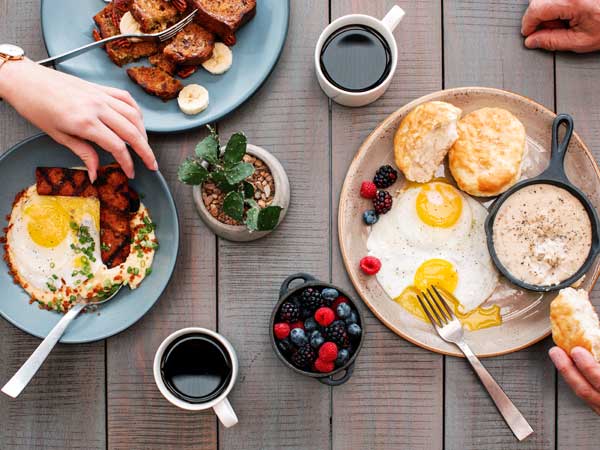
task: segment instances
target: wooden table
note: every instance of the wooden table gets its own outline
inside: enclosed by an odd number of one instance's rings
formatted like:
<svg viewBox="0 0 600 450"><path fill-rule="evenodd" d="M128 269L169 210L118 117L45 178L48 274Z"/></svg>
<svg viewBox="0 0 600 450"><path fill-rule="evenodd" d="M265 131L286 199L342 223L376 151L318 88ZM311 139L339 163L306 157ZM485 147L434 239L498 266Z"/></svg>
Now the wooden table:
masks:
<svg viewBox="0 0 600 450"><path fill-rule="evenodd" d="M351 382L333 389L290 372L274 357L268 338L268 319L283 277L301 270L351 289L338 249L336 217L338 198L345 172L360 143L379 122L408 101L445 87L478 85L502 88L523 94L557 111L573 113L578 132L600 158L600 57L525 50L520 33L520 21L528 0L411 0L400 3L408 14L396 32L400 51L398 69L389 91L377 102L361 109L349 109L330 103L318 88L313 69L313 49L318 35L330 20L353 11L382 17L395 0L292 0L290 28L285 50L271 77L251 100L217 126L224 136L243 129L252 141L272 151L284 163L292 184L292 205L284 224L268 238L249 244L235 244L216 238L201 222L193 207L190 188L175 181L177 167L206 133L204 128L176 135L153 135L149 138L178 205L182 227L181 251L174 277L156 307L133 327L109 340L86 345L59 345L25 392L16 400L0 396L0 449L8 449L434 449L591 449L600 446L600 421L559 379L546 353L552 342L548 339L522 352L486 360L485 364L528 419L536 434L518 445L464 360L426 352L391 333L363 306L369 331ZM235 428L224 430L212 413L194 414L180 411L163 399L153 381L151 365L157 345L173 330L192 325L214 328L228 337L239 352L240 378L230 398L241 421ZM0 42L17 42L33 59L45 57L40 28L39 0L0 0ZM39 341L0 319L0 383L4 384L37 345ZM0 104L0 152L37 131L5 104ZM600 306L598 289L592 298Z"/></svg>

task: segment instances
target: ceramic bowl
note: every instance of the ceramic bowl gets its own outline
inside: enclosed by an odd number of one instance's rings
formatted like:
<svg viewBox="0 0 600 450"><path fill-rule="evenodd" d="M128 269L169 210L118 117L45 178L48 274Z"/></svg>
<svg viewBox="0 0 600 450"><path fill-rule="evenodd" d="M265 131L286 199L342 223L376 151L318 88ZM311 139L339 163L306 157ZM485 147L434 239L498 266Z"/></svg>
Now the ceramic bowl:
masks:
<svg viewBox="0 0 600 450"><path fill-rule="evenodd" d="M360 310L347 292L335 285L317 280L314 276L306 273L296 273L285 279L281 285L279 299L273 310L270 321L270 340L275 353L282 363L292 370L302 375L314 378L326 385L335 386L346 383L352 376L356 359L362 347L365 336L365 320ZM307 287L330 288L336 289L339 293L347 298L350 305L356 313L358 317L358 323L362 330L360 340L353 353L345 364L328 373L309 372L296 367L282 354L277 346L274 334L274 326L277 314L282 304L298 294ZM302 283L290 288L291 284L300 280Z"/></svg>
<svg viewBox="0 0 600 450"><path fill-rule="evenodd" d="M201 186L193 186L193 199L200 217L207 226L217 235L227 240L241 242L251 241L262 238L274 230L262 231L250 231L243 225L231 225L225 224L219 221L212 216L205 206L202 197ZM279 221L276 227L282 222L287 212L290 201L290 184L285 170L277 158L263 148L248 143L247 148L247 153L258 158L264 162L269 168L273 177L275 186L275 193L272 205L279 206L283 208L280 215Z"/></svg>

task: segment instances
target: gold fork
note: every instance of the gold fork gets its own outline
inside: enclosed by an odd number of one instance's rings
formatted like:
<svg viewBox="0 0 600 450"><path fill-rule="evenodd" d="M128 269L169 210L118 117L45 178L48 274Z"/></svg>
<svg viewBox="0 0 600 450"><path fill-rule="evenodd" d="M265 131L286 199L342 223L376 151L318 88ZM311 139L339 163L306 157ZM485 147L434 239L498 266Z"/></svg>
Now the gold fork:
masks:
<svg viewBox="0 0 600 450"><path fill-rule="evenodd" d="M425 291L421 291L417 296L419 303L438 334L443 340L454 344L462 351L491 397L500 413L515 436L520 441L532 434L533 430L524 417L516 407L473 352L465 341L462 325L455 316L441 292L445 295L448 295L445 290L432 285Z"/></svg>

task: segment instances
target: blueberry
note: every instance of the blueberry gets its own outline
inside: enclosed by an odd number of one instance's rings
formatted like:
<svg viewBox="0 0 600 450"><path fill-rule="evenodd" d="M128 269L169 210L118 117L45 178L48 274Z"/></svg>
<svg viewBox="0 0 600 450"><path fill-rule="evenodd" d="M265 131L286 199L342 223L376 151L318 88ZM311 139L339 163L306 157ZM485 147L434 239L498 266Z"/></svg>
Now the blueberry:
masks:
<svg viewBox="0 0 600 450"><path fill-rule="evenodd" d="M310 344L313 348L318 349L325 341L325 340L320 331L316 330L311 333L310 338Z"/></svg>
<svg viewBox="0 0 600 450"><path fill-rule="evenodd" d="M358 321L358 317L355 311L351 311L350 315L349 316L345 318L345 323L348 325L359 322Z"/></svg>
<svg viewBox="0 0 600 450"><path fill-rule="evenodd" d="M335 365L339 367L346 363L349 358L350 355L348 350L346 349L339 349L337 357L335 361Z"/></svg>
<svg viewBox="0 0 600 450"><path fill-rule="evenodd" d="M339 304L336 309L337 316L341 319L345 319L349 317L352 312L351 308L348 304L344 302Z"/></svg>
<svg viewBox="0 0 600 450"><path fill-rule="evenodd" d="M304 321L304 325L305 331L309 333L315 330L317 330L318 326L318 325L314 318L313 317L309 317Z"/></svg>
<svg viewBox="0 0 600 450"><path fill-rule="evenodd" d="M353 338L358 338L361 334L362 331L359 325L355 323L349 325L347 329L347 333Z"/></svg>
<svg viewBox="0 0 600 450"><path fill-rule="evenodd" d="M293 349L293 345L289 338L284 338L286 339L281 340L277 343L279 350L285 355L289 355Z"/></svg>
<svg viewBox="0 0 600 450"><path fill-rule="evenodd" d="M332 288L327 288L323 289L321 294L324 299L329 301L332 302L339 296L339 292L336 289Z"/></svg>
<svg viewBox="0 0 600 450"><path fill-rule="evenodd" d="M376 211L374 210L368 210L363 213L363 221L364 221L366 225L371 225L375 224L378 220L378 215Z"/></svg>
<svg viewBox="0 0 600 450"><path fill-rule="evenodd" d="M308 343L308 339L303 329L299 328L295 328L291 330L290 337L291 341L297 346L302 346Z"/></svg>

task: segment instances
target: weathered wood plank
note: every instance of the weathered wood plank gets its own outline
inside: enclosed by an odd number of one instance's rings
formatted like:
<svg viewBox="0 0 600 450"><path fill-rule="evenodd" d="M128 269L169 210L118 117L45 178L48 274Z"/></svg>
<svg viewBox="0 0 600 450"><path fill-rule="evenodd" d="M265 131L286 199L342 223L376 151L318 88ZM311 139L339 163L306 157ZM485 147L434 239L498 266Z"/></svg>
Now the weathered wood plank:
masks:
<svg viewBox="0 0 600 450"><path fill-rule="evenodd" d="M219 240L218 252L219 272L219 330L235 345L240 361L240 378L230 397L241 423L230 429L219 428L220 449L328 449L330 444L329 422L330 390L316 381L293 373L277 360L269 341L269 319L282 280L293 272L306 271L325 280L329 275L329 187L328 102L321 94L312 70L312 56L316 39L328 21L328 2L324 0L290 1L292 7L288 38L282 57L270 78L252 100L220 124L219 130L225 140L234 131L243 130L251 142L264 147L280 159L291 180L292 202L286 219L276 231L264 239L250 243L235 243Z"/></svg>
<svg viewBox="0 0 600 450"><path fill-rule="evenodd" d="M207 133L202 130L174 136L151 136L150 142L157 155L160 168L168 183L177 205L181 226L180 253L174 275L167 289L158 303L141 321L125 332L107 341L107 373L108 449L163 449L167 448L188 449L217 449L216 419L212 411L193 413L180 410L163 398L155 384L152 373L152 365L155 352L162 340L175 330L190 326L198 326L215 329L216 323L216 241L214 236L203 224L197 215L192 199L191 188L177 181L177 166L192 152L196 143Z"/></svg>
<svg viewBox="0 0 600 450"><path fill-rule="evenodd" d="M368 329L367 338L357 363L354 375L346 385L333 389L333 449L399 448L422 449L441 449L443 444L443 358L406 342L382 325L367 308L363 306ZM334 225L332 265L332 280L353 292L340 256L337 235L337 214L339 195L348 166L363 140L383 119L408 101L442 88L441 9L440 2L433 0L401 3L407 15L395 32L399 49L399 63L393 82L384 96L370 106L354 109L332 104L332 177ZM351 13L365 13L381 18L396 2L392 0L380 0L372 2L345 0L332 0L332 19Z"/></svg>
<svg viewBox="0 0 600 450"><path fill-rule="evenodd" d="M557 111L573 114L577 132L584 140L595 157L597 162L600 158L600 93L598 89L598 81L600 77L600 62L598 54L586 55L556 54L556 79ZM567 450L588 449L597 447L600 440L600 417L591 411L584 402L578 399L560 377L558 384L557 403L557 448ZM600 310L600 285L597 284L592 293L592 303Z"/></svg>
<svg viewBox="0 0 600 450"><path fill-rule="evenodd" d="M550 448L554 447L554 409L555 399L553 366L545 354L550 342L546 341L526 350L502 357L488 359L483 362L531 424L535 434L522 443L518 443L497 412L491 400L464 359L448 357L445 364L445 449L451 449ZM522 14L528 4L527 0L445 0L444 5L444 25L445 87L480 85L507 89L529 97L551 108L554 104L553 87L553 59L551 54L527 51L522 44L520 26Z"/></svg>
<svg viewBox="0 0 600 450"><path fill-rule="evenodd" d="M13 399L0 394L0 449L104 449L106 444L105 433L105 409L104 342L85 345L60 345L56 348L28 387L18 399ZM29 0L18 2L0 0L0 42L16 43L24 48L30 58L37 59L45 56L41 35L39 17L39 0ZM4 320L0 320L0 383L4 384L30 355L40 341L20 331ZM0 154L11 146L38 131L4 102L0 102Z"/></svg>

